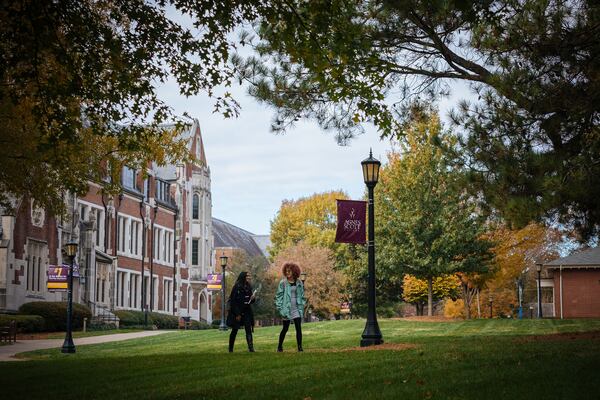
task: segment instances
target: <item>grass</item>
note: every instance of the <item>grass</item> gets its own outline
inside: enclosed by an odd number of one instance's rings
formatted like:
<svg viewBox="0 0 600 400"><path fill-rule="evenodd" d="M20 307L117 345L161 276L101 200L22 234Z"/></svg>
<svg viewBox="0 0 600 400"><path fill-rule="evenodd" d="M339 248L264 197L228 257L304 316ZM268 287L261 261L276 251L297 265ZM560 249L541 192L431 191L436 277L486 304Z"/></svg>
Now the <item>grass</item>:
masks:
<svg viewBox="0 0 600 400"><path fill-rule="evenodd" d="M381 320L380 325L386 343L411 345L401 350L355 351L364 327L364 319L303 324L305 354L295 352L293 328L288 334L283 355L275 352L279 327L260 328L255 331L256 354L246 352L243 331L238 334L235 353L227 354L227 334L216 330L200 331L182 331L141 339L79 347L75 355L64 355L57 349L27 353L33 361L0 363L0 383L2 398L121 399L308 399L400 399L591 399L600 397L600 320L479 320L459 322L426 322L395 320ZM539 336L574 332L596 332L582 335Z"/></svg>
<svg viewBox="0 0 600 400"><path fill-rule="evenodd" d="M141 329L112 329L114 330L92 331L85 331L87 332L79 331L72 332L73 338L79 338L99 336L116 334L138 332L143 330ZM46 339L63 339L65 336L65 332L55 332L47 335Z"/></svg>

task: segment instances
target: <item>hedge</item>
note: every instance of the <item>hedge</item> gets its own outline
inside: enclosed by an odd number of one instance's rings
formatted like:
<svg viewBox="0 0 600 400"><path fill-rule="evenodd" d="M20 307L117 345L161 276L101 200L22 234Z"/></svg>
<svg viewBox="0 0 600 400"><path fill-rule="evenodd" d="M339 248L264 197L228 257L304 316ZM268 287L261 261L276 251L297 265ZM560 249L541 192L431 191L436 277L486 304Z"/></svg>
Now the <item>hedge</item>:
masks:
<svg viewBox="0 0 600 400"><path fill-rule="evenodd" d="M17 312L21 315L37 315L43 317L45 323L44 330L50 332L66 330L67 306L67 302L30 302L22 305ZM72 329L77 330L82 329L84 317L90 321L92 314L89 308L83 305L76 303L72 303Z"/></svg>
<svg viewBox="0 0 600 400"><path fill-rule="evenodd" d="M207 323L194 320L190 320L191 324L190 328L194 330L201 330L212 329L213 327Z"/></svg>
<svg viewBox="0 0 600 400"><path fill-rule="evenodd" d="M45 324L44 318L38 315L14 315L0 314L0 326L4 326L9 324L11 320L16 320L17 328L18 332L24 333L28 333L43 332Z"/></svg>
<svg viewBox="0 0 600 400"><path fill-rule="evenodd" d="M120 310L113 312L120 320L119 326L123 327L144 326L145 313L141 311ZM148 325L154 325L159 329L177 329L178 325L179 317L171 315L152 312L148 312Z"/></svg>

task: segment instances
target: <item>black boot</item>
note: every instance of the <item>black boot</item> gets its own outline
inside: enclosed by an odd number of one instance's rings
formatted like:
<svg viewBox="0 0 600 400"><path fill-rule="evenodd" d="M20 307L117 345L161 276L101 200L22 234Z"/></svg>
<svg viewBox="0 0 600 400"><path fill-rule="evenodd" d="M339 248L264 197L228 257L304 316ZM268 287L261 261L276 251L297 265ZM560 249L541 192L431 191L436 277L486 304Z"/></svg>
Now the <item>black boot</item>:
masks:
<svg viewBox="0 0 600 400"><path fill-rule="evenodd" d="M303 352L303 349L302 344L298 344L298 352Z"/></svg>
<svg viewBox="0 0 600 400"><path fill-rule="evenodd" d="M283 352L283 350L282 343L279 343L277 348L277 352Z"/></svg>
<svg viewBox="0 0 600 400"><path fill-rule="evenodd" d="M255 352L253 345L253 339L252 334L247 334L246 337L247 342L248 346L248 351L251 352Z"/></svg>
<svg viewBox="0 0 600 400"><path fill-rule="evenodd" d="M237 332L234 333L233 329L231 333L230 332L229 343L229 347L228 349L231 354L233 352L236 335Z"/></svg>

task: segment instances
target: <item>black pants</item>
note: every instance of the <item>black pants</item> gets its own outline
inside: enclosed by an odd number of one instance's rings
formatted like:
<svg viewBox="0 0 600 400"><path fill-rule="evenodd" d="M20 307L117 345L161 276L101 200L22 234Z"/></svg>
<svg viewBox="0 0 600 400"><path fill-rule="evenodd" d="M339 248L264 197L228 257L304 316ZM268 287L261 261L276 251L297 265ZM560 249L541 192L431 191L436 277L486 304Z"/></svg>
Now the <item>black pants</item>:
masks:
<svg viewBox="0 0 600 400"><path fill-rule="evenodd" d="M296 339L298 347L301 348L302 346L302 337L301 322L301 318L300 317L292 319L294 323L296 334ZM291 322L290 320L283 320L283 327L281 332L279 336L279 343L278 348L282 348L283 343Z"/></svg>
<svg viewBox="0 0 600 400"><path fill-rule="evenodd" d="M245 318L245 316L242 316L242 320L231 329L229 340L229 351L233 351L233 349L236 337L241 324L243 324L245 330L247 343L249 347L253 346L252 333L252 324L250 318Z"/></svg>

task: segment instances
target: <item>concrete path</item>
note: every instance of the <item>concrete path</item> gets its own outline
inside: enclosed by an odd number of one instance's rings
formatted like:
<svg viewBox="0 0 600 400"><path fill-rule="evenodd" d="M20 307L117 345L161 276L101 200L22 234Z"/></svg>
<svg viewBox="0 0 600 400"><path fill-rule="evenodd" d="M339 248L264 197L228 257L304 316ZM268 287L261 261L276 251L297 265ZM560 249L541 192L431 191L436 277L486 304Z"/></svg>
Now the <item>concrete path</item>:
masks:
<svg viewBox="0 0 600 400"><path fill-rule="evenodd" d="M26 359L13 358L17 353L27 352L36 350L62 347L64 339L47 339L45 340L24 340L18 341L14 344L0 346L0 362L5 361L25 361ZM153 336L171 332L173 331L166 330L158 331L146 331L127 333L105 335L74 339L75 346L77 346L126 340Z"/></svg>

